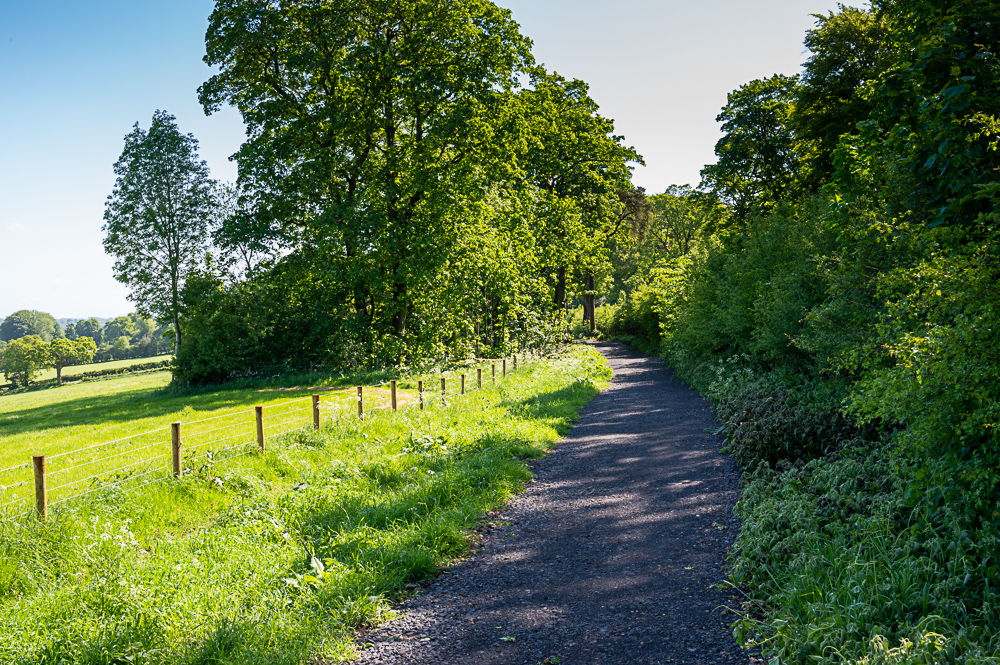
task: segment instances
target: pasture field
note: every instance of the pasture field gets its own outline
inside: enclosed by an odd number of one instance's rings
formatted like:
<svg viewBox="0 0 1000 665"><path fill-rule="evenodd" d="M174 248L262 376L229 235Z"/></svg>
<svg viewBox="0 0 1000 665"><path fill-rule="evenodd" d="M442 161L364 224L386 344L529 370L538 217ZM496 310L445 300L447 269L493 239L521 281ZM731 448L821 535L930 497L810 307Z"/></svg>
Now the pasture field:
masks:
<svg viewBox="0 0 1000 665"><path fill-rule="evenodd" d="M408 583L423 581L468 547L468 534L486 512L502 505L531 477L523 458L542 456L610 377L610 370L595 349L576 344L466 395L428 400L426 409L372 410L364 418L329 418L318 433L301 427L269 440L266 452L255 451L235 458L210 457L188 468L184 478L167 480L131 491L113 485L54 507L46 522L28 516L0 522L0 663L193 663L288 664L349 660L356 654L355 629L390 617L392 601L405 594ZM79 395L76 400L106 400L110 408L169 419L166 410L243 408L261 395L255 390L230 390L200 395L155 397L160 388L150 376L144 382L121 385L117 395Z"/></svg>
<svg viewBox="0 0 1000 665"><path fill-rule="evenodd" d="M113 361L70 366L63 368L62 373L63 378L74 376L88 372L115 369L119 369L147 363L169 360L174 357L171 353L157 356L117 361ZM36 377L36 381L53 380L57 377L54 369L48 369L39 373Z"/></svg>
<svg viewBox="0 0 1000 665"><path fill-rule="evenodd" d="M131 483L138 480L157 480L170 466L170 423L181 421L186 459L193 461L220 454L240 454L256 442L254 406L263 406L266 438L312 423L311 394L319 394L324 419L357 409L357 401L352 380L370 383L365 395L366 409L387 408L390 397L382 374L359 377L312 375L281 377L260 388L260 382L247 387L202 391L169 390L170 372L164 371L100 381L70 384L57 388L0 396L0 517L26 509L32 503L31 455L44 454L47 459L50 503L64 501L110 480ZM416 379L400 381L399 402L403 405L414 402ZM429 400L437 397L439 389L436 376L425 376ZM476 367L484 368L489 381L489 365L481 363L463 370L472 382ZM458 372L452 371L450 391L455 392Z"/></svg>

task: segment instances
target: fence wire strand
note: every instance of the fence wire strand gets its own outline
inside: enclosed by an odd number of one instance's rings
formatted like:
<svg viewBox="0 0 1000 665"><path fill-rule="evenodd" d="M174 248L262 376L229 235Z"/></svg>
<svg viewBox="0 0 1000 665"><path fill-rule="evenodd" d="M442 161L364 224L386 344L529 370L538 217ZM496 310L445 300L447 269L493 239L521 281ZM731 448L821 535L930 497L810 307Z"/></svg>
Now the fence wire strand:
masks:
<svg viewBox="0 0 1000 665"><path fill-rule="evenodd" d="M0 474L6 473L12 471L18 470L23 468L27 468L31 466L31 462L28 462L17 465L1 470L0 469Z"/></svg>
<svg viewBox="0 0 1000 665"><path fill-rule="evenodd" d="M79 484L83 482L122 471L129 468L146 464L167 457L170 453L166 453L161 455L132 463L110 470L83 478L65 483L62 485L47 490L51 492L68 487Z"/></svg>
<svg viewBox="0 0 1000 665"><path fill-rule="evenodd" d="M80 463L73 466L61 468L51 471L47 471L47 476L51 476L60 473L85 466L95 464L120 457L124 454L130 454L158 446L167 445L167 441L158 441L143 447L119 453L94 460Z"/></svg>
<svg viewBox="0 0 1000 665"><path fill-rule="evenodd" d="M71 454L82 452L96 448L109 445L116 443L150 435L161 431L167 429L165 426L146 432L117 439L94 444L90 446L82 448L46 456L47 460L55 459L61 457Z"/></svg>
<svg viewBox="0 0 1000 665"><path fill-rule="evenodd" d="M233 424L199 432L191 433L182 431L182 438L192 438L223 430L231 429L243 425L248 425L244 422L238 422Z"/></svg>
<svg viewBox="0 0 1000 665"><path fill-rule="evenodd" d="M166 477L170 476L164 469L153 469L143 473L132 476L110 484L101 485L85 492L60 499L49 503L50 507L73 499L78 499L89 494L121 485L121 484L158 472L164 472Z"/></svg>
<svg viewBox="0 0 1000 665"><path fill-rule="evenodd" d="M183 424L186 425L192 425L215 420L222 418L229 417L246 414L253 414L253 410L241 411L227 414L223 414L194 421L184 421Z"/></svg>
<svg viewBox="0 0 1000 665"><path fill-rule="evenodd" d="M465 392L461 391L463 374L459 372L443 372L437 375L421 377L426 389L420 393L414 388L402 389L403 399L399 401L396 412L423 410L441 406L454 406L456 399L496 384L516 369L511 366L506 374L502 373L503 359L478 359L465 369ZM240 428L245 430L217 439L196 443L187 449L197 454L183 461L194 462L242 448L248 448L245 452L225 458L230 459L253 452L256 446L254 421L243 421L198 432L183 431L183 439L199 438L218 432ZM297 405L312 399L312 394L264 406L265 438L272 439L309 428L315 424L303 413L313 411L313 404ZM322 422L330 424L351 419L359 400L352 387L327 387L318 392L317 405ZM171 477L168 469L158 467L109 483L101 484L91 489L49 503L55 505L96 492L120 486L157 473L164 473L162 477L131 487L133 491ZM130 469L141 468L172 455L165 453L58 485L48 491L55 492ZM378 384L361 387L369 393L362 396L366 416L390 408L392 398L380 390L392 384L389 380ZM167 435L170 426L162 426L149 431L47 456L51 460L154 435ZM46 475L55 475L117 459L169 443L161 439L147 445L50 471ZM209 417L182 423L185 428L219 419L248 417L255 413L252 409ZM31 499L30 492L0 504L0 510ZM8 493L14 489L31 484L31 478L9 485L0 485L0 493ZM26 462L0 470L0 475L30 468L32 463ZM208 447L246 436L245 441L215 451ZM530 353L520 360L521 369L536 364L538 360ZM486 385L477 385L475 370L482 370ZM437 390L441 377L449 383L444 391ZM274 413L274 409L281 409L290 405L296 406Z"/></svg>

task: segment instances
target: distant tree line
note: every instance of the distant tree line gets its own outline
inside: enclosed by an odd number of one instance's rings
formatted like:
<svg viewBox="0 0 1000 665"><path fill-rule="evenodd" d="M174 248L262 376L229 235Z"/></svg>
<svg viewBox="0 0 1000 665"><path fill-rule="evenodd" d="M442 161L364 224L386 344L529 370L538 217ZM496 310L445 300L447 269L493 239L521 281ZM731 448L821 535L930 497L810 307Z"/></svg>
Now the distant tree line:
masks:
<svg viewBox="0 0 1000 665"><path fill-rule="evenodd" d="M171 322L177 344L177 378L191 382L219 382L250 366L313 360L345 366L411 363L440 355L498 354L565 334L566 310L576 297L590 303L611 268L609 248L617 236L632 229L645 197L631 186L631 165L642 161L602 115L583 81L566 79L537 65L510 12L484 0L460 3L355 1L335 4L218 2L210 19L204 60L218 71L198 92L209 114L228 104L240 110L249 136L234 158L240 171L236 184L213 182L193 136L180 133L173 115L157 110L147 130L136 124L115 167L117 181L105 207L105 248L115 259L115 276L129 287L138 312Z"/></svg>
<svg viewBox="0 0 1000 665"><path fill-rule="evenodd" d="M56 373L57 383L61 385L63 368L69 365L84 364L91 362L97 349L95 341L88 337L79 337L73 341L60 336L46 343L39 335L32 334L18 338L6 343L0 355L0 367L10 385L27 387L39 371L49 368L55 369Z"/></svg>
<svg viewBox="0 0 1000 665"><path fill-rule="evenodd" d="M173 348L172 334L168 327L157 324L154 320L134 313L108 320L102 324L95 318L70 321L64 327L50 314L33 310L20 310L0 320L0 366L13 384L26 384L41 369L48 367L56 369L57 377L61 379L61 369L67 365L148 357L169 353ZM94 345L92 351L87 351L87 344L75 347L64 342L75 342L85 339Z"/></svg>

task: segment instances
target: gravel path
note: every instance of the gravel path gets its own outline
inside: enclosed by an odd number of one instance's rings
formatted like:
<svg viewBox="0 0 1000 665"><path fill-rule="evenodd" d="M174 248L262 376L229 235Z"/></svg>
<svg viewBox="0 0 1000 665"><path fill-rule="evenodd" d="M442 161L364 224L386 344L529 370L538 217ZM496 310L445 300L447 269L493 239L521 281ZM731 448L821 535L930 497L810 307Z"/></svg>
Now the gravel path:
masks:
<svg viewBox="0 0 1000 665"><path fill-rule="evenodd" d="M359 638L365 644L360 663L406 664L547 665L695 663L747 663L728 627L733 618L720 607L736 605L732 593L709 588L724 578L724 560L739 527L731 515L739 484L733 463L716 452L721 440L704 432L715 425L706 401L671 378L659 359L646 357L621 344L601 343L597 345L615 372L614 382L585 408L580 421L552 455L534 464L535 481L501 513L491 516L478 549L400 607L403 617L378 627Z"/></svg>

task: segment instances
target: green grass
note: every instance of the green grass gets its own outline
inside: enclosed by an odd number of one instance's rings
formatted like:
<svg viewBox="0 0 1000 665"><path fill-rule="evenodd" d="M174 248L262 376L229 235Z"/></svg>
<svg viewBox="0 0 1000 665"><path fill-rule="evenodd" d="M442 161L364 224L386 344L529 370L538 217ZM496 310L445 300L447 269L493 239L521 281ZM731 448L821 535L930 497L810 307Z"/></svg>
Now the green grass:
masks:
<svg viewBox="0 0 1000 665"><path fill-rule="evenodd" d="M505 503L531 476L522 458L539 456L554 443L611 374L604 360L589 347L575 346L559 357L525 366L503 381L442 405L430 400L427 410L374 411L366 419L334 418L318 433L300 429L270 440L267 451L228 459L210 456L189 467L187 476L130 492L109 488L57 506L46 523L28 517L0 524L0 661L16 663L306 663L321 657L339 661L352 657L354 629L389 617L391 604L411 582L424 580L468 547L467 534L485 512ZM105 400L123 413L152 409L147 418L160 418L179 405L232 409L261 394L251 389L157 398L158 385L139 382L115 395L76 394L68 401ZM18 413L54 406L21 404Z"/></svg>
<svg viewBox="0 0 1000 665"><path fill-rule="evenodd" d="M40 453L47 456L50 501L57 502L91 489L91 484L125 475L165 473L169 469L170 423L180 420L186 457L203 457L228 448L245 449L255 441L254 406L263 405L266 437L311 423L310 394L321 394L324 419L345 411L356 412L356 392L346 388L354 383L383 383L387 375L379 374L357 377L323 375L287 376L268 382L250 382L241 387L201 391L169 390L171 374L165 371L94 382L75 383L52 389L0 396L0 514L26 509L32 500L30 457ZM367 391L365 401L368 409L388 406L389 396L385 386ZM415 401L416 376L400 381L400 403ZM488 363L463 368L471 390L477 367L484 369L484 381L491 382ZM437 373L424 377L429 400L440 391ZM449 372L449 392L457 391L458 369Z"/></svg>
<svg viewBox="0 0 1000 665"><path fill-rule="evenodd" d="M160 361L169 360L174 356L171 354L166 354L157 356L117 361L113 361L70 366L63 368L62 373L63 378L70 377L89 372L125 368L137 365ZM54 369L49 369L41 372L36 376L35 380L40 381L53 380L57 377Z"/></svg>

